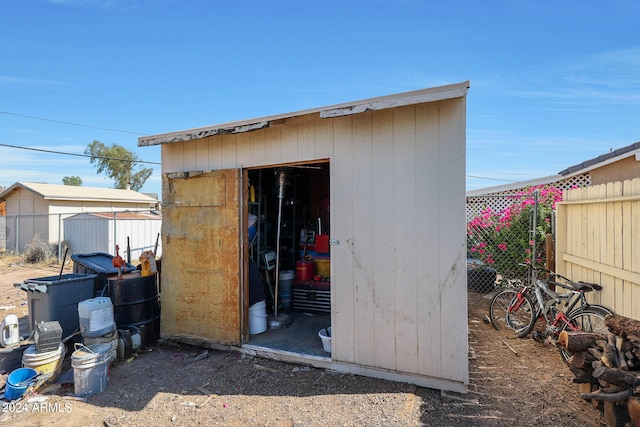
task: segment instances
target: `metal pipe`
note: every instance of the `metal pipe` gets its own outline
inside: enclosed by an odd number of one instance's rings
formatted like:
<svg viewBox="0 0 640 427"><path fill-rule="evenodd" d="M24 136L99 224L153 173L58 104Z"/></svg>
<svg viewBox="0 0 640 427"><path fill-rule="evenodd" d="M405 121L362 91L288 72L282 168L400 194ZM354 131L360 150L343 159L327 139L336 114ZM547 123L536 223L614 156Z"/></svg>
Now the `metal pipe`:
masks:
<svg viewBox="0 0 640 427"><path fill-rule="evenodd" d="M278 196L279 202L277 224L276 258L275 280L274 305L274 316L277 320L278 314L278 295L279 281L280 259L280 243L281 231L282 209L282 205L284 197L285 177L285 172L280 170L278 180L279 188L279 192Z"/></svg>

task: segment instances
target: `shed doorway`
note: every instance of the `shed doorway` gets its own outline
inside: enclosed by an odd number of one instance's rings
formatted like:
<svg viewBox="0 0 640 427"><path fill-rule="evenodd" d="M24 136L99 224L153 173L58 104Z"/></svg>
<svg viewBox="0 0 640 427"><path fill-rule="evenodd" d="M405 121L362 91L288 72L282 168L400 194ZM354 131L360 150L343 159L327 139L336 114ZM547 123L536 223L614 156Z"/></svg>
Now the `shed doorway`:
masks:
<svg viewBox="0 0 640 427"><path fill-rule="evenodd" d="M248 261L246 303L248 332L244 334L246 345L271 351L292 353L306 356L331 357L319 335L320 330L331 327L331 278L329 240L331 227L330 220L330 173L328 160L314 163L298 164L247 170L245 175L247 188L248 243L246 253Z"/></svg>

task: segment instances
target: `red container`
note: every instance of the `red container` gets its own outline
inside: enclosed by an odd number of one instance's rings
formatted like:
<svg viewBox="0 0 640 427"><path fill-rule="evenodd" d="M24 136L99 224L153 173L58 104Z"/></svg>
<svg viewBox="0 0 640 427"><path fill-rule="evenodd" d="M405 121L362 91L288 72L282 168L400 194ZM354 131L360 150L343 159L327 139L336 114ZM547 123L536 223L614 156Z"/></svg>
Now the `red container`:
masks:
<svg viewBox="0 0 640 427"><path fill-rule="evenodd" d="M296 280L305 281L309 281L313 280L315 273L315 261L308 259L302 259L297 261L295 274Z"/></svg>
<svg viewBox="0 0 640 427"><path fill-rule="evenodd" d="M328 253L329 251L329 236L328 234L324 234L322 235L316 235L315 242L315 252L322 253Z"/></svg>

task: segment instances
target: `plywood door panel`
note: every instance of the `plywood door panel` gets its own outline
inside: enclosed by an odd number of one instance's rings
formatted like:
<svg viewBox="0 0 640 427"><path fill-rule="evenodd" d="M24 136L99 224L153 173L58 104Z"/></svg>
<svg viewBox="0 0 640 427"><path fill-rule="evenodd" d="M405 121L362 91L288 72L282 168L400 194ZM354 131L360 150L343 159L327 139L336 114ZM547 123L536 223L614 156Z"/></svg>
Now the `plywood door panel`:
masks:
<svg viewBox="0 0 640 427"><path fill-rule="evenodd" d="M417 372L418 357L417 352L417 310L419 302L416 298L417 284L416 266L418 261L416 254L417 248L417 234L423 230L417 223L416 200L416 161L415 106L395 108L393 127L393 175L394 189L392 197L394 208L394 258L393 262L396 266L395 273L395 313L396 369L405 372Z"/></svg>
<svg viewBox="0 0 640 427"><path fill-rule="evenodd" d="M306 121L299 124L298 139L298 150L300 160L317 159L316 154L315 125L315 121Z"/></svg>
<svg viewBox="0 0 640 427"><path fill-rule="evenodd" d="M197 145L199 142L199 140L192 140L184 143L184 154L183 166L184 170L188 171L192 171L201 170L198 168L197 149Z"/></svg>
<svg viewBox="0 0 640 427"><path fill-rule="evenodd" d="M234 169L217 171L182 179L168 179L165 175L163 185L164 219L162 228L163 244L163 307L161 315L163 336L176 336L189 337L215 343L240 344L240 257L239 234L239 194L240 172Z"/></svg>
<svg viewBox="0 0 640 427"><path fill-rule="evenodd" d="M237 158L237 148L236 144L237 140L237 134L233 134L231 135L223 135L218 137L220 138L216 140L221 144L221 160L220 164L215 167L211 167L211 169L238 167Z"/></svg>
<svg viewBox="0 0 640 427"><path fill-rule="evenodd" d="M195 150L196 160L195 170L210 170L209 166L209 141L208 137L203 139L195 140L196 144Z"/></svg>
<svg viewBox="0 0 640 427"><path fill-rule="evenodd" d="M392 162L393 154L393 110L374 111L373 122L373 153L372 164L374 172L372 178L374 191L372 196L374 209L371 213L373 230L372 242L374 246L373 258L373 290L375 345L374 353L375 361L374 367L394 368L396 344L395 340L396 318L395 313L396 307L394 287L395 287L394 241L393 226L394 212L397 207L393 204L393 194L394 190Z"/></svg>
<svg viewBox="0 0 640 427"><path fill-rule="evenodd" d="M443 338L441 355L442 377L468 383L468 335L466 287L466 253L465 214L464 209L457 209L458 200L463 200L465 189L465 177L460 171L465 169L465 98L458 102L452 100L440 102L440 137L442 148L439 157L440 164L445 165L440 174L442 181L440 185L447 190L442 192L438 203L440 210L438 225L442 230L447 230L447 235L441 238L438 245L440 252L440 279L439 284L441 291L441 334Z"/></svg>
<svg viewBox="0 0 640 427"><path fill-rule="evenodd" d="M334 138L333 125L331 120L319 120L315 122L315 154L317 159L333 158Z"/></svg>
<svg viewBox="0 0 640 427"><path fill-rule="evenodd" d="M277 126L265 129L266 145L266 164L269 165L278 164L282 162L282 126Z"/></svg>
<svg viewBox="0 0 640 427"><path fill-rule="evenodd" d="M293 162L299 159L298 138L298 125L282 125L281 142L281 154L282 158L281 162Z"/></svg>
<svg viewBox="0 0 640 427"><path fill-rule="evenodd" d="M262 165L266 164L266 131L261 131L259 132L250 132L251 140L251 146L250 165Z"/></svg>
<svg viewBox="0 0 640 427"><path fill-rule="evenodd" d="M360 365L375 366L375 350L376 340L374 326L375 307L373 301L373 291L374 275L373 271L374 231L372 213L375 209L373 202L374 195L372 158L373 154L372 141L372 113L358 115L353 117L352 169L353 185L353 221L352 225L353 235L353 244L357 269L353 277L353 292L354 298L353 321L357 328L357 333L353 335L355 358Z"/></svg>
<svg viewBox="0 0 640 427"><path fill-rule="evenodd" d="M352 165L352 140L351 136L352 128L351 117L342 117L332 121L336 131L336 137L334 149L335 157L331 164L330 190L331 198L331 238L340 240L340 244L331 247L332 281L331 291L332 307L332 359L348 362L355 362L354 343L355 326L354 321L354 297L353 293L354 279L354 265L356 261L354 251L353 220L353 201L352 196L354 188Z"/></svg>
<svg viewBox="0 0 640 427"><path fill-rule="evenodd" d="M419 306L417 317L418 373L435 377L441 377L441 368L440 359L443 337L441 336L442 318L441 312L448 309L440 306L440 278L439 274L440 252L437 248L442 238L439 225L441 193L448 191L448 186L442 182L441 169L449 166L440 161L439 116L439 104L429 104L416 107L416 133L417 137L416 156L420 163L416 168L416 179L417 187L415 196L418 212L418 237L416 273L419 281L416 296Z"/></svg>
<svg viewBox="0 0 640 427"><path fill-rule="evenodd" d="M208 161L207 165L203 170L213 170L218 168L212 166L215 165L220 165L222 162L222 147L218 139L211 137L206 138L208 149Z"/></svg>
<svg viewBox="0 0 640 427"><path fill-rule="evenodd" d="M235 161L238 166L251 164L251 133L241 133L236 136L236 149L237 157Z"/></svg>

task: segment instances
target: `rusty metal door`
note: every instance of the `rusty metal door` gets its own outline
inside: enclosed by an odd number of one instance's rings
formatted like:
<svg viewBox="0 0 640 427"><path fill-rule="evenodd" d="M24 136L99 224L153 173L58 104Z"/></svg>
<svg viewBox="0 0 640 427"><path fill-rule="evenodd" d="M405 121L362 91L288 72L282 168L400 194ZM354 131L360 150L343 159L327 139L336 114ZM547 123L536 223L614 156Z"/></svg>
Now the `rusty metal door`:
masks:
<svg viewBox="0 0 640 427"><path fill-rule="evenodd" d="M241 343L241 294L240 195L241 169L229 169L216 171L163 174L163 222L162 226L163 252L161 263L161 330L162 336L186 341L236 345Z"/></svg>

